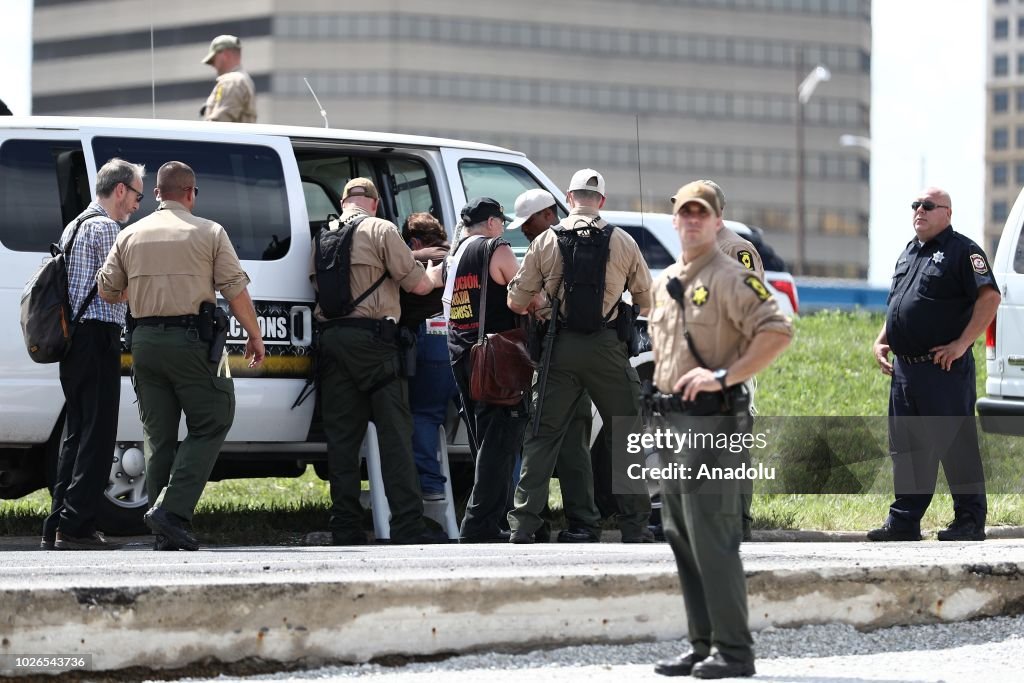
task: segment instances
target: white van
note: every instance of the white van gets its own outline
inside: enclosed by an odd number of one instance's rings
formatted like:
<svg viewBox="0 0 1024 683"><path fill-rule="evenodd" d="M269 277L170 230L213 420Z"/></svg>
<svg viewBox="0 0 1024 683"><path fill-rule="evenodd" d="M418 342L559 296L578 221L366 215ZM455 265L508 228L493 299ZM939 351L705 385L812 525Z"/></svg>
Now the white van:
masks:
<svg viewBox="0 0 1024 683"><path fill-rule="evenodd" d="M1000 290L1001 300L996 317L986 331L986 364L987 376L985 388L987 396L979 399L976 405L982 428L987 432L1016 435L1024 435L1024 233L1024 190L1018 197L1007 219L991 266Z"/></svg>
<svg viewBox="0 0 1024 683"><path fill-rule="evenodd" d="M236 416L213 477L298 475L312 462L324 477L325 445L313 399L294 405L311 373L313 291L308 280L311 236L339 206L339 191L352 176L372 177L381 193L379 214L399 225L412 212L429 211L451 229L468 197L493 196L510 211L516 197L526 189L541 187L561 198L559 189L523 154L497 147L461 141L385 133L280 126L135 119L0 117L0 324L0 498L18 498L51 482L63 423L63 398L56 365L37 365L30 360L22 342L17 313L23 287L66 226L92 199L96 169L112 156L147 165L146 197L134 218L145 216L157 207L152 190L157 169L168 160L184 161L195 170L202 190L195 213L223 224L252 282L250 286L268 352L264 366L253 371L240 361L243 341L241 328L232 320L230 346L236 390ZM98 526L109 533L136 532L147 504L141 448L142 430L129 377L130 357L125 353L116 451Z"/></svg>

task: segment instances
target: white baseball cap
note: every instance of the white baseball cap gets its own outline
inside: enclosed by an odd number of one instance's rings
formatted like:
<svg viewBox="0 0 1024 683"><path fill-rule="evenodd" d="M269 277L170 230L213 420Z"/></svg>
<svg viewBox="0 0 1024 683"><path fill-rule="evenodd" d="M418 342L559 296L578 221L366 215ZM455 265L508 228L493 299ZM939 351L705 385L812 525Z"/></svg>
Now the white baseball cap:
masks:
<svg viewBox="0 0 1024 683"><path fill-rule="evenodd" d="M594 169L586 168L578 171L573 175L568 188L569 193L576 190L584 190L593 191L605 196L605 181L602 175Z"/></svg>
<svg viewBox="0 0 1024 683"><path fill-rule="evenodd" d="M543 189L535 188L522 193L515 199L515 218L507 227L507 229L518 229L537 212L549 207L553 207L556 203L555 199L551 193Z"/></svg>

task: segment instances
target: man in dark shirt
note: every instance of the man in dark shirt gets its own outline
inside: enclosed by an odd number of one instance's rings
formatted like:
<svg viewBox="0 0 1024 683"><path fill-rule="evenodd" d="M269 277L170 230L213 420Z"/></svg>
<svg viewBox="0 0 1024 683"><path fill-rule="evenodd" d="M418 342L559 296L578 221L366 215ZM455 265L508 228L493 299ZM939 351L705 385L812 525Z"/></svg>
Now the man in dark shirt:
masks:
<svg viewBox="0 0 1024 683"><path fill-rule="evenodd" d="M929 187L912 203L915 236L898 259L891 284L886 322L874 344L874 355L883 373L892 377L889 406L889 437L894 477L895 498L884 526L867 533L872 541L920 541L920 521L932 499L940 462L954 499L954 521L937 535L939 540L984 540L987 505L975 420L976 382L972 345L993 319L1001 299L985 252L968 238L954 231L951 225L951 200L946 191ZM961 416L961 420L935 419L940 416Z"/></svg>

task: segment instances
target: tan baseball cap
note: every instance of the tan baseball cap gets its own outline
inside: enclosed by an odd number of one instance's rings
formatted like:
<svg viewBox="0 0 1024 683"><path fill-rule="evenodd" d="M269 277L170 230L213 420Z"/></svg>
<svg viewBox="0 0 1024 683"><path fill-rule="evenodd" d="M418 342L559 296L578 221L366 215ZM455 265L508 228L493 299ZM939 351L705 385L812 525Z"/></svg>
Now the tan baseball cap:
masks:
<svg viewBox="0 0 1024 683"><path fill-rule="evenodd" d="M549 207L554 207L556 203L555 199L551 193L538 187L521 193L515 200L515 219L508 225L508 229L518 229L535 214Z"/></svg>
<svg viewBox="0 0 1024 683"><path fill-rule="evenodd" d="M362 196L374 199L379 199L379 195L372 181L363 177L357 177L348 181L344 187L342 195L342 201L350 197L358 196Z"/></svg>
<svg viewBox="0 0 1024 683"><path fill-rule="evenodd" d="M569 193L576 190L584 190L596 192L606 197L605 188L605 181L602 175L594 169L586 168L578 171L572 176L568 189Z"/></svg>
<svg viewBox="0 0 1024 683"><path fill-rule="evenodd" d="M684 205L690 202L696 202L704 206L716 216L721 216L722 211L719 203L718 194L712 186L700 180L682 186L672 198L673 204L673 213L677 213Z"/></svg>
<svg viewBox="0 0 1024 683"><path fill-rule="evenodd" d="M236 36L225 34L218 36L212 40L208 53L202 63L210 65L213 62L215 55L219 52L226 49L241 49L241 44L240 39Z"/></svg>

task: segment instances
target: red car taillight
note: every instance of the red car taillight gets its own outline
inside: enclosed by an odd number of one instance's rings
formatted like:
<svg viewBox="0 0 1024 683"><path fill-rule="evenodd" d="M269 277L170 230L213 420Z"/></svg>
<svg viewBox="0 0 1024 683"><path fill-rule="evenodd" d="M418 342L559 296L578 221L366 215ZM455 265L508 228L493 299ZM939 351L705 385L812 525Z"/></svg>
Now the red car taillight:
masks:
<svg viewBox="0 0 1024 683"><path fill-rule="evenodd" d="M993 317L992 321L986 330L985 338L986 354L986 360L995 360L996 333L997 317Z"/></svg>
<svg viewBox="0 0 1024 683"><path fill-rule="evenodd" d="M786 295L790 302L794 313L797 313L799 309L798 298L795 283L788 280L779 280L775 281L769 280L769 283L777 290Z"/></svg>

